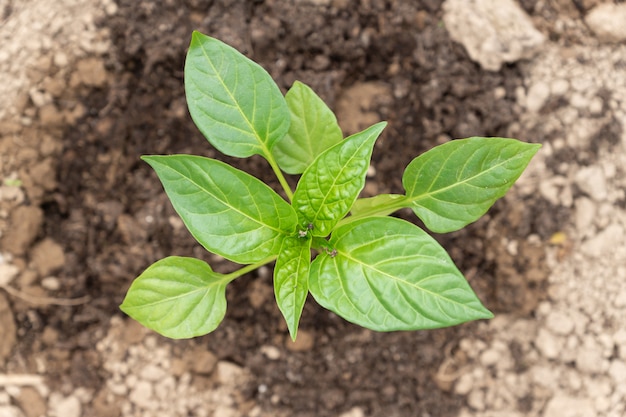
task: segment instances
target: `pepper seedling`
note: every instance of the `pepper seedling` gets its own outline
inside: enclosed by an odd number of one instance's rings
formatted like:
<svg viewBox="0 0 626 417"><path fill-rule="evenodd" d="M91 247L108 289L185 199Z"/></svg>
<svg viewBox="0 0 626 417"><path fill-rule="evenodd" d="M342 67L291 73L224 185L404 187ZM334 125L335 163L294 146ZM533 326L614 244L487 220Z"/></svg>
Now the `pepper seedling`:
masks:
<svg viewBox="0 0 626 417"><path fill-rule="evenodd" d="M296 81L285 96L262 67L219 40L194 31L184 68L186 99L194 123L213 146L226 155L242 158L259 155L267 161L281 185L284 198L256 177L215 159L191 155L147 156L141 157L155 170L173 206L192 235L207 250L242 266L229 274L215 273L206 262L193 258L172 256L153 263L133 282L120 308L145 326L169 338L189 338L210 333L220 324L226 313L226 287L232 281L264 265L274 263L273 281L276 301L294 341L308 293L322 306L351 322L376 331L433 329L494 316L485 308L444 249L422 229L412 223L388 216L401 208L410 208L433 233L454 232L479 219L516 181L540 146L512 139L475 137L450 141L418 156L405 168L402 178L404 194L383 194L368 198L358 198L364 187L374 145L386 124L381 122L344 139L334 114L308 86ZM294 192L284 174L300 175Z"/></svg>

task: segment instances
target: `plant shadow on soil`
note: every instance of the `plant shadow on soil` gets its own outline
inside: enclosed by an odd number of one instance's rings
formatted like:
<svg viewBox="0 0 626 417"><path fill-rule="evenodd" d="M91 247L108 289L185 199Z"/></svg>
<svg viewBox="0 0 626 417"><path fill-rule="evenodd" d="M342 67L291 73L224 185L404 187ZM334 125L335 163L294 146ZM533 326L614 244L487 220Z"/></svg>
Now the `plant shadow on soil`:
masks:
<svg viewBox="0 0 626 417"><path fill-rule="evenodd" d="M375 83L388 93L370 103L351 103L354 109L371 106L378 120L389 120L389 126L374 150L373 163L377 174L368 181L376 192L401 192L401 170L416 156L447 138L505 135L505 129L514 119L514 90L520 83L520 74L513 65L497 73L485 72L469 60L463 49L449 39L441 21L440 1L424 0L411 2L373 1L358 7L349 0L333 2L336 6L322 7L303 2L256 1L252 2L187 0L179 3L120 0L118 14L102 24L110 28L114 45L106 64L115 81L106 88L92 91L83 100L90 114L66 135L59 175L60 190L46 205L46 232L65 247L68 257L63 274L79 282L73 291L88 293L95 302L75 309L72 318L50 310L48 324L58 327L85 363L96 331L115 313L132 279L153 262L168 255L196 256L210 262L215 270L226 271L233 267L210 256L191 238L169 204L153 172L138 159L141 154L191 153L223 159L279 188L262 159L235 160L218 154L201 136L187 115L183 87L184 54L193 29L230 43L266 68L284 91L297 79L309 85L335 110L349 86ZM229 286L227 318L214 333L196 340L222 359L228 359L251 370L255 380L246 394L268 409L289 410L297 416L334 416L359 405L369 415L403 416L414 415L453 416L464 401L450 392L450 383L435 376L445 356L454 357L459 340L474 330L475 324L432 331L381 334L365 331L336 317L309 300L302 316L301 329L313 336L314 344L302 351L287 351L288 333L273 299L271 274L253 274L239 279ZM531 232L545 237L557 227L558 215L543 224L533 214L545 208L539 202L527 201L514 208L499 201L487 217L459 232L438 237L488 308L501 313L531 314L544 289L545 273L542 251L522 243ZM522 241L518 256L512 257L500 244L502 235ZM94 363L83 367L83 379L97 385L103 376ZM258 348L263 345L275 345L283 352L279 361L268 361ZM349 116L370 123L371 113L357 111L351 115L339 114L341 125ZM255 389L262 384L271 388L279 403ZM538 270L536 279L529 283L523 276L531 268ZM493 94L497 87L506 93L498 99ZM416 222L415 217L401 211L400 216ZM460 367L464 358L455 358Z"/></svg>

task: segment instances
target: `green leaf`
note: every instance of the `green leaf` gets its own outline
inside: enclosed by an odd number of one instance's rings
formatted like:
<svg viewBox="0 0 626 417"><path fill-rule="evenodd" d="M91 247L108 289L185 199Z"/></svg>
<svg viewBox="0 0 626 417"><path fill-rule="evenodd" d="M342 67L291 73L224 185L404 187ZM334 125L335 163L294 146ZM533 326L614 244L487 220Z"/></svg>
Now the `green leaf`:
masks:
<svg viewBox="0 0 626 417"><path fill-rule="evenodd" d="M187 155L174 155L170 156L147 156L141 157L156 171L172 204L188 229L200 244L210 251L238 263L254 263L278 254L284 237L295 233L297 218L293 208L269 187L255 177L219 161L203 157Z"/></svg>
<svg viewBox="0 0 626 417"><path fill-rule="evenodd" d="M186 96L191 117L199 129L209 141L213 145L224 154L237 157L247 157L258 154L267 158L274 143L285 135L289 127L289 110L284 98L277 85L263 68L223 42L194 31L185 64L184 74Z"/></svg>
<svg viewBox="0 0 626 417"><path fill-rule="evenodd" d="M330 249L319 254L312 264L309 279L309 289L318 303L349 321L377 331L411 330L445 327L476 319L491 318L492 314L483 307L465 279L455 266L444 249L430 236L413 224L392 217L373 217L359 220L336 229L329 240Z"/></svg>
<svg viewBox="0 0 626 417"><path fill-rule="evenodd" d="M300 226L312 225L311 235L320 237L327 236L340 219L344 217L349 211L365 184L365 179L375 141L386 125L385 121L370 127L363 131L349 137L322 153L306 170L300 179L292 200L292 204L298 215Z"/></svg>
<svg viewBox="0 0 626 417"><path fill-rule="evenodd" d="M276 262L274 272L274 287L277 303L286 321L292 339L296 340L298 325L308 292L308 278L311 259L310 246L312 241L307 237L288 237L284 241Z"/></svg>
<svg viewBox="0 0 626 417"><path fill-rule="evenodd" d="M380 194L373 197L357 199L350 210L351 216L359 217L369 215L367 214L374 213L378 216L385 216L394 212L398 209L397 204L406 197L402 195L392 194Z"/></svg>
<svg viewBox="0 0 626 417"><path fill-rule="evenodd" d="M189 338L206 334L212 332L223 320L226 310L225 287L231 281L226 276L213 272L209 265L199 259L172 256L158 261L146 269L132 284L120 308L125 313L145 326L164 336L176 339Z"/></svg>
<svg viewBox="0 0 626 417"><path fill-rule="evenodd" d="M319 154L342 140L343 136L334 114L311 88L297 80L285 96L291 115L291 123L288 133L273 146L272 152L281 169L290 174L300 174L312 163Z"/></svg>
<svg viewBox="0 0 626 417"><path fill-rule="evenodd" d="M513 139L472 137L472 138L452 141L434 148L416 158L407 166L402 179L407 198L407 204L431 231L442 233L458 230L481 217L493 204L496 200L503 196L512 185L517 180L541 145L525 143Z"/></svg>

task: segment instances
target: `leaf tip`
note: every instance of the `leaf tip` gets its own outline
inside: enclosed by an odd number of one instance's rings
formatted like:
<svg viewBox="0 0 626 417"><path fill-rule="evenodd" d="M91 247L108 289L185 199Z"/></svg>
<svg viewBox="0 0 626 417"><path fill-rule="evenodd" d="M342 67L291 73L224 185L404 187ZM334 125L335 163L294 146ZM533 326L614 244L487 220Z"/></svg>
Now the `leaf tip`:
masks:
<svg viewBox="0 0 626 417"><path fill-rule="evenodd" d="M155 168L155 164L158 164L157 159L160 156L158 155L142 155L140 158L141 160L149 165L153 168Z"/></svg>
<svg viewBox="0 0 626 417"><path fill-rule="evenodd" d="M483 316L482 319L493 319L495 316L491 311L485 308L483 312Z"/></svg>
<svg viewBox="0 0 626 417"><path fill-rule="evenodd" d="M530 144L533 152L533 155L537 153L543 145L540 143L532 143Z"/></svg>
<svg viewBox="0 0 626 417"><path fill-rule="evenodd" d="M200 32L196 30L193 30L192 32L191 43L197 42L201 40L202 38L206 38L207 36Z"/></svg>
<svg viewBox="0 0 626 417"><path fill-rule="evenodd" d="M380 133L381 132L385 129L388 124L388 122L386 121L381 121L373 125L372 126L372 127L377 129Z"/></svg>
<svg viewBox="0 0 626 417"><path fill-rule="evenodd" d="M117 307L124 313L128 315L127 311L126 310L125 299L124 302Z"/></svg>
<svg viewBox="0 0 626 417"><path fill-rule="evenodd" d="M293 326L288 324L288 328L291 340L294 344L296 342L298 327L297 323L295 326Z"/></svg>
<svg viewBox="0 0 626 417"><path fill-rule="evenodd" d="M143 155L139 157L141 160L147 163L150 163L160 157L165 156L163 155Z"/></svg>
<svg viewBox="0 0 626 417"><path fill-rule="evenodd" d="M474 320L489 320L494 318L495 316L492 312L483 305L480 302L479 308L475 309L473 318L467 321Z"/></svg>

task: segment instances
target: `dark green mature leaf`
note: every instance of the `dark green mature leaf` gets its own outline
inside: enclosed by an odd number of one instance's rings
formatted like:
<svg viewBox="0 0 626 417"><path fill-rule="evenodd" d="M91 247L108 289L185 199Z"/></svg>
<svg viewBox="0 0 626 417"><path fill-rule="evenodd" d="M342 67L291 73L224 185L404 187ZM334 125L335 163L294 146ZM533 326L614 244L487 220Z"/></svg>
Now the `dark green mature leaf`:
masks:
<svg viewBox="0 0 626 417"><path fill-rule="evenodd" d="M441 233L455 231L480 218L493 204L496 200L503 196L512 185L517 180L541 145L525 143L513 139L472 137L472 138L452 141L434 148L416 158L407 166L402 179L407 198L407 203L430 230Z"/></svg>
<svg viewBox="0 0 626 417"><path fill-rule="evenodd" d="M226 276L213 272L209 265L199 259L172 256L158 261L146 269L132 284L120 308L128 315L142 324L164 336L176 339L189 338L206 334L214 330L223 320L226 310L225 287L231 281Z"/></svg>
<svg viewBox="0 0 626 417"><path fill-rule="evenodd" d="M334 114L310 87L300 82L296 81L285 96L291 115L291 123L288 133L273 146L272 152L281 169L290 174L300 174L312 163L319 154L342 140L343 136Z"/></svg>
<svg viewBox="0 0 626 417"><path fill-rule="evenodd" d="M359 220L336 229L332 234L329 244L332 249L321 252L312 263L309 280L309 289L318 303L349 321L377 331L411 330L445 327L476 319L491 318L492 314L484 308L461 273L457 269L444 249L431 237L415 225L399 219L387 217L373 217Z"/></svg>
<svg viewBox="0 0 626 417"><path fill-rule="evenodd" d="M311 259L311 255L310 251L311 241L308 237L288 237L284 241L276 262L274 272L274 287L277 304L285 319L292 339L296 340L298 325L308 292L308 278Z"/></svg>
<svg viewBox="0 0 626 417"><path fill-rule="evenodd" d="M298 215L300 225L312 225L312 236L327 236L340 219L347 214L363 188L374 144L376 140L386 125L385 121L372 126L365 130L347 138L343 141L322 153L306 170L300 179L292 200L292 204Z"/></svg>
<svg viewBox="0 0 626 417"><path fill-rule="evenodd" d="M269 187L255 177L219 161L203 157L187 155L175 155L171 156L146 156L142 157L157 173L171 202L186 226L197 241L210 251L238 263L254 263L278 254L284 237L295 233L297 217L292 207Z"/></svg>
<svg viewBox="0 0 626 417"><path fill-rule="evenodd" d="M282 94L270 75L260 66L229 46L218 40L194 31L186 60L184 72L186 98L191 116L197 126L207 139L219 150L225 154L238 157L247 157L256 154L268 157L273 144L285 135L289 127L289 110Z"/></svg>

